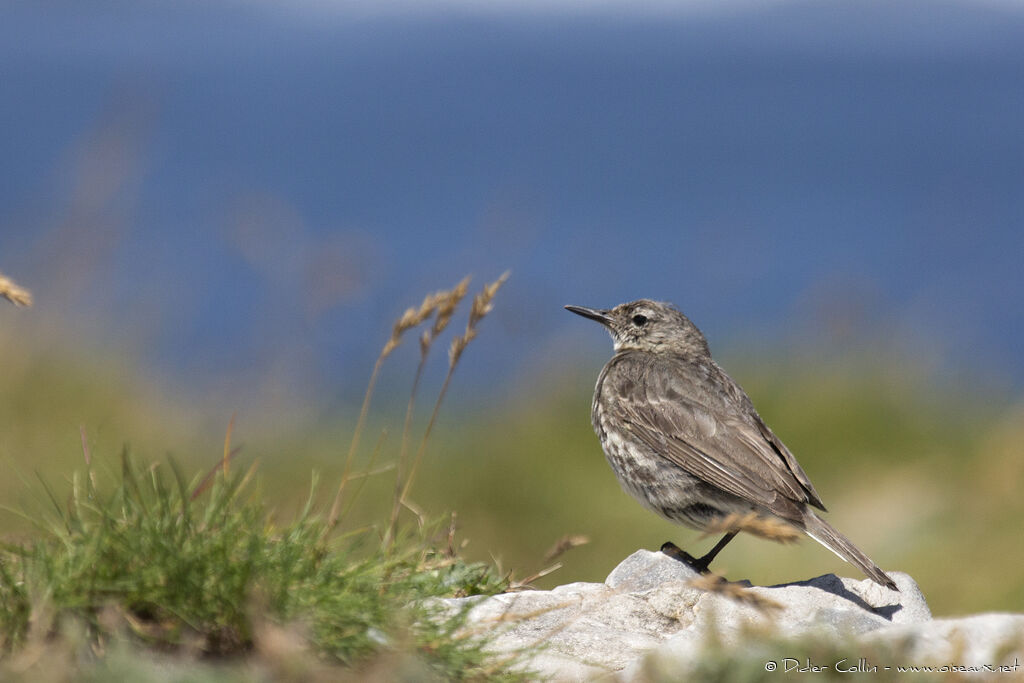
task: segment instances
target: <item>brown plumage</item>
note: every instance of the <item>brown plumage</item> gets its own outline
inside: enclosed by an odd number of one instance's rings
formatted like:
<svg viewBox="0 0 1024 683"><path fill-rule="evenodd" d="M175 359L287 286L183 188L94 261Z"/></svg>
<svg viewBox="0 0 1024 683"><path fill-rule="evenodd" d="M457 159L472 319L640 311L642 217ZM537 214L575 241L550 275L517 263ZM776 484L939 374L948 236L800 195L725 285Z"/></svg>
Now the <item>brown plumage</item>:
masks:
<svg viewBox="0 0 1024 683"><path fill-rule="evenodd" d="M849 540L819 517L812 508L825 511L821 498L792 454L762 420L745 392L713 361L705 337L691 321L669 304L640 299L605 311L567 305L568 310L602 323L613 337L615 354L598 377L592 408L592 422L608 460L623 488L649 509L670 520L701 530L730 514L750 514L783 521L811 536L880 584L896 591L896 584ZM735 534L734 530L696 564L702 571Z"/></svg>

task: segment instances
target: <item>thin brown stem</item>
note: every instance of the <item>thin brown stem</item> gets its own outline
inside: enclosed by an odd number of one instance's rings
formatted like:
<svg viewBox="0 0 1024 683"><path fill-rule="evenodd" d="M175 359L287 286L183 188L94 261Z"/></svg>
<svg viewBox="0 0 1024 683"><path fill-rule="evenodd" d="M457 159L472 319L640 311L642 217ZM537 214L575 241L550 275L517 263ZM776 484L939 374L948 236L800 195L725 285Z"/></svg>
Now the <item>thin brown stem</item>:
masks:
<svg viewBox="0 0 1024 683"><path fill-rule="evenodd" d="M450 365L444 381L434 405L433 410L413 460L413 462L401 493L400 499L403 500L407 498L423 455L425 451L427 442L437 418L441 405L446 394L456 365L454 363Z"/></svg>
<svg viewBox="0 0 1024 683"><path fill-rule="evenodd" d="M334 525L337 521L342 494L350 473L355 454L358 448L361 432L365 422L379 372L385 359L390 351L389 347L385 346L376 361L366 390L360 412L350 444L338 489L329 514L330 526Z"/></svg>
<svg viewBox="0 0 1024 683"><path fill-rule="evenodd" d="M332 508L331 514L328 519L328 529L332 529L345 520L366 484L367 479L373 474L387 471L388 468L383 468L373 472L373 468L381 451L388 432L384 429L378 439L367 466L366 471L354 475L350 474L342 481L342 485L353 479L359 479L358 486L346 505L344 510L337 511ZM335 501L339 503L340 498Z"/></svg>
<svg viewBox="0 0 1024 683"><path fill-rule="evenodd" d="M224 475L227 476L229 472L229 465L231 449L231 438L237 413L234 413L230 420L227 428L223 447L222 466Z"/></svg>
<svg viewBox="0 0 1024 683"><path fill-rule="evenodd" d="M462 335L453 339L449 351L449 368L435 403L433 410L414 458L413 463L401 492L400 501L405 501L411 489L417 471L425 451L427 442L437 419L440 408L448 389L452 376L464 350L477 334L477 326L493 307L493 300L497 292L508 278L509 274L507 270L495 281L487 285L483 289L474 299L465 331Z"/></svg>
<svg viewBox="0 0 1024 683"><path fill-rule="evenodd" d="M394 541L397 524L403 497L404 474L408 456L408 446L415 400L427 358L429 354L430 342L430 335L426 333L421 340L421 357L415 375L407 406L400 452L396 476L392 509L388 527L385 537L385 546L389 545Z"/></svg>

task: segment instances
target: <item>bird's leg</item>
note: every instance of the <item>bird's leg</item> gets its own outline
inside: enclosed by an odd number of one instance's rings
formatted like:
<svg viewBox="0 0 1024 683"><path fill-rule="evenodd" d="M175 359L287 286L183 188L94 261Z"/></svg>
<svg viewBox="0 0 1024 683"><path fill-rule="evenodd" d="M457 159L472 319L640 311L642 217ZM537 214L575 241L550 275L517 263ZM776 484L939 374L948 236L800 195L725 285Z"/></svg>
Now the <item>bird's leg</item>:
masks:
<svg viewBox="0 0 1024 683"><path fill-rule="evenodd" d="M726 545L737 535L738 531L733 531L728 533L707 553L695 561L694 566L702 573L707 573L709 564Z"/></svg>
<svg viewBox="0 0 1024 683"><path fill-rule="evenodd" d="M726 534L710 551L700 558L695 558L678 548L674 543L666 542L661 548L662 552L676 559L684 562L702 574L708 573L708 568L710 563L717 555L736 535L739 531L734 531Z"/></svg>

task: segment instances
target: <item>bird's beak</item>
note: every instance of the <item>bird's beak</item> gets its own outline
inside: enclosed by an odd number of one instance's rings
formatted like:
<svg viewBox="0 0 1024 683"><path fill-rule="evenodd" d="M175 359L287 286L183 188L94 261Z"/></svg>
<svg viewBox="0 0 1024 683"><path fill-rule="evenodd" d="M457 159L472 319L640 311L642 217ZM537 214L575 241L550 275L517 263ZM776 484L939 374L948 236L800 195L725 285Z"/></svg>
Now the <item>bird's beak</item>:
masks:
<svg viewBox="0 0 1024 683"><path fill-rule="evenodd" d="M609 314L610 312L606 310L593 309L579 306L568 305L564 307L571 312L596 321L607 327L611 326L612 320Z"/></svg>

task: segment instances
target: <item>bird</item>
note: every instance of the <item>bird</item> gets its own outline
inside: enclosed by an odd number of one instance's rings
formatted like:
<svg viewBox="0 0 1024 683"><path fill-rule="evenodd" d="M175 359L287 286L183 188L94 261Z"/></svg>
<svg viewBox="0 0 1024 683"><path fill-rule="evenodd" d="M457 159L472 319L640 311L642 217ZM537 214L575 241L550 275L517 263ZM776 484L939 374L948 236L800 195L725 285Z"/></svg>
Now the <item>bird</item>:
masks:
<svg viewBox="0 0 1024 683"><path fill-rule="evenodd" d="M613 338L614 354L597 377L590 419L608 461L623 489L648 509L669 520L703 531L734 515L754 515L754 519L782 523L804 533L852 564L881 586L898 591L895 582L845 536L816 514L826 509L817 491L795 457L761 418L745 391L713 360L705 335L677 308L669 303L641 299L605 309L568 305L566 310L602 324ZM703 557L694 559L685 552L683 558L701 573L741 529L733 528ZM674 544L666 543L662 550L676 549Z"/></svg>

